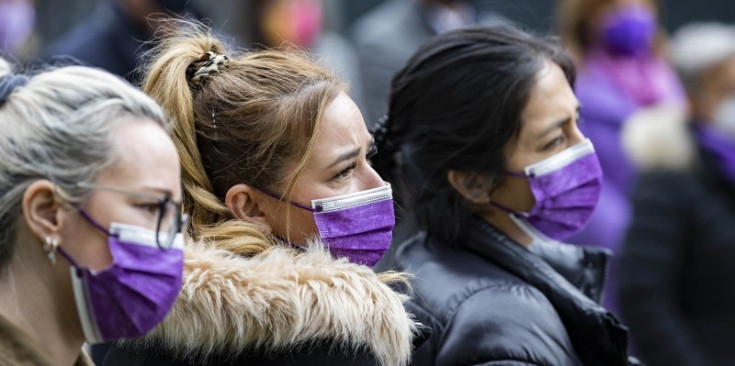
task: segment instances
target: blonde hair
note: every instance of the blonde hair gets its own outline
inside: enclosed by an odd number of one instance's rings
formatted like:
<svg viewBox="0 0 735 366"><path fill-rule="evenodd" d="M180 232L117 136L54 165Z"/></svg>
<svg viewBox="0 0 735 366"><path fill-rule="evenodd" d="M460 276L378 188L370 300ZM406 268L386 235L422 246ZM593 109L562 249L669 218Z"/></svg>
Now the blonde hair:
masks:
<svg viewBox="0 0 735 366"><path fill-rule="evenodd" d="M81 202L89 192L76 183L92 183L100 173L114 164L115 158L111 142L115 128L121 123L136 120L151 121L163 127L165 123L164 113L152 99L120 78L109 73L88 67L70 66L50 70L29 76L26 84L15 87L0 104L0 157L0 244L0 267L9 261L13 251L14 233L13 226L21 215L21 203L24 192L31 183L37 180L46 179L55 183L60 189L59 193L72 202ZM0 57L0 81L5 77L14 77L10 65Z"/></svg>
<svg viewBox="0 0 735 366"><path fill-rule="evenodd" d="M236 184L243 183L259 189L280 192L283 197L289 197L294 184L310 156L324 109L344 88L337 78L300 53L292 51L260 51L235 55L205 27L197 24L177 22L181 31L166 38L150 53L151 62L145 71L143 90L162 105L173 121L173 137L181 158L184 189L184 211L192 215L188 233L193 239L212 241L219 247L241 254L254 255L273 245L275 241L254 223L233 219L224 202L226 191ZM198 85L193 85L187 76L187 68L207 52L229 56L227 65Z"/></svg>

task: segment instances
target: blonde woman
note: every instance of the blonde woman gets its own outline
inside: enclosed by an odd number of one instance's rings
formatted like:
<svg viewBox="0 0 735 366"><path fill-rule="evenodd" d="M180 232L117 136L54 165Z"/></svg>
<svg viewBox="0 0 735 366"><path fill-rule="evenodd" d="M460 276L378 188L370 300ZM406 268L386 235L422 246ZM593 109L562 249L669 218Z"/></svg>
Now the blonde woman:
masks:
<svg viewBox="0 0 735 366"><path fill-rule="evenodd" d="M7 62L0 60L0 249L0 366L92 365L82 350L83 343L97 343L142 336L163 319L176 299L181 285L183 261L183 241L179 232L183 224L180 207L182 193L179 163L176 148L164 128L164 113L153 100L121 79L103 71L85 67L63 67L30 76L13 72Z"/></svg>
<svg viewBox="0 0 735 366"><path fill-rule="evenodd" d="M395 274L376 275L370 268L389 247L394 220L391 189L371 167L372 141L359 111L335 76L299 54L271 51L234 55L205 30L194 30L167 40L159 46L149 66L143 87L173 118L174 139L181 156L184 187L184 211L192 216L189 237L200 244L190 245L183 291L171 314L150 336L136 344L120 345L107 356L106 365L197 365L201 364L304 365L404 365L408 361L415 324L403 308L405 297L391 290L388 283L402 278Z"/></svg>

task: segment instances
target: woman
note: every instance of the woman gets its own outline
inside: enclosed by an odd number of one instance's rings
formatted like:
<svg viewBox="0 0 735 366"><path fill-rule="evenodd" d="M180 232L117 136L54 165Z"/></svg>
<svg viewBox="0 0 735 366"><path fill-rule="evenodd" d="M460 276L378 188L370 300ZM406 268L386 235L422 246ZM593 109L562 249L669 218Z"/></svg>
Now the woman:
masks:
<svg viewBox="0 0 735 366"><path fill-rule="evenodd" d="M160 102L173 118L175 142L181 155L184 187L184 211L192 216L189 235L204 245L190 247L182 294L168 318L141 344L120 347L107 356L106 365L193 365L208 364L309 365L402 365L408 361L414 324L402 305L405 297L392 291L386 284L402 277L394 274L375 275L370 268L389 247L394 220L390 188L369 165L373 142L356 107L334 76L299 54L275 51L264 51L232 56L217 39L203 31L191 31L163 42L149 67L143 90Z"/></svg>
<svg viewBox="0 0 735 366"><path fill-rule="evenodd" d="M683 90L674 73L661 54L664 47L665 35L658 19L658 0L565 0L559 2L558 31L575 54L578 61L579 73L576 85L576 92L582 105L581 117L586 122L581 128L583 132L595 145L605 177L599 205L586 228L569 240L578 244L603 246L618 254L630 217L629 193L636 176L636 169L622 150L620 135L627 119L638 109L663 104L673 104L684 105ZM610 274L607 279L609 294L604 301L606 306L617 313L617 257L613 257Z"/></svg>
<svg viewBox="0 0 735 366"><path fill-rule="evenodd" d="M623 134L625 145L641 172L633 197L633 216L621 255L620 300L622 314L630 325L636 350L647 365L713 365L733 365L735 361L730 340L735 321L732 309L735 304L735 292L731 280L735 274L732 264L735 259L735 226L735 216L735 27L718 24L693 24L680 29L672 39L672 62L685 85L691 108L690 113L662 108L641 112L632 119Z"/></svg>
<svg viewBox="0 0 735 366"><path fill-rule="evenodd" d="M601 299L607 253L601 250L566 245L559 242L583 228L598 200L602 173L592 145L580 132L577 125L580 106L572 90L575 70L569 58L555 42L536 38L511 27L499 27L471 28L442 34L422 47L393 80L388 117L375 139L380 153L375 162L381 172L401 172L405 205L411 209L421 232L399 247L390 265L415 272L415 296L410 308L419 321L434 330L431 339L415 351L412 362L417 365L627 365L627 331L612 315L596 303Z"/></svg>
<svg viewBox="0 0 735 366"><path fill-rule="evenodd" d="M91 365L81 346L86 342L91 344L141 336L162 320L176 299L181 285L183 262L181 230L183 223L179 207L182 195L179 163L175 147L164 128L164 113L154 101L122 80L105 72L85 67L63 67L29 76L12 72L8 64L0 58L0 119L4 127L0 133L0 219L0 330L0 365Z"/></svg>

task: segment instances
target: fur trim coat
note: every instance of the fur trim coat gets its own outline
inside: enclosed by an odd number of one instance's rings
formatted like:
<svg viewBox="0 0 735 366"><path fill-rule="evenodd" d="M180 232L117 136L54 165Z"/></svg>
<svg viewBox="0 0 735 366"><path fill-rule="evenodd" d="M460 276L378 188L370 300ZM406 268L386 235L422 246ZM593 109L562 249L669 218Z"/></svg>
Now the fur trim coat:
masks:
<svg viewBox="0 0 735 366"><path fill-rule="evenodd" d="M253 353L272 360L287 353L293 364L299 364L299 352L322 350L337 358L346 356L354 358L358 354L368 355L373 364L404 366L409 360L417 324L402 306L407 297L394 291L370 268L350 263L344 259L335 259L320 245L311 245L307 251L277 247L248 259L206 244L194 244L187 247L183 285L179 298L165 320L143 339L118 345L106 358L105 365L130 365L129 360L137 360L135 365L160 364L160 359L183 360L173 365L202 364L212 360L226 358L236 365L238 359L248 358L250 364L259 364L252 361ZM151 351L158 354L158 361L146 363L140 360L150 358Z"/></svg>

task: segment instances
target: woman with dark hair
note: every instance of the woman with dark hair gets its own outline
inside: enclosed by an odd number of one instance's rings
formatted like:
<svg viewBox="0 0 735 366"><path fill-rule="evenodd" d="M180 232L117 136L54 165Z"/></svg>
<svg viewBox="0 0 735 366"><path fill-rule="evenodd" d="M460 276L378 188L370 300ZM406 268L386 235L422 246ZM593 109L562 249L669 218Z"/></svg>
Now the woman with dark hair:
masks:
<svg viewBox="0 0 735 366"><path fill-rule="evenodd" d="M599 304L608 254L605 250L571 246L559 242L584 227L598 200L602 173L592 145L580 132L577 125L580 106L572 89L576 72L571 61L555 41L536 38L509 26L482 28L470 28L444 34L423 46L393 80L389 114L376 133L376 143L380 152L374 163L383 176L393 176L394 187L400 188L404 205L409 207L421 232L399 246L390 265L415 272L414 299L409 306L420 322L433 329L432 338L414 352L414 365L627 365L627 329Z"/></svg>

